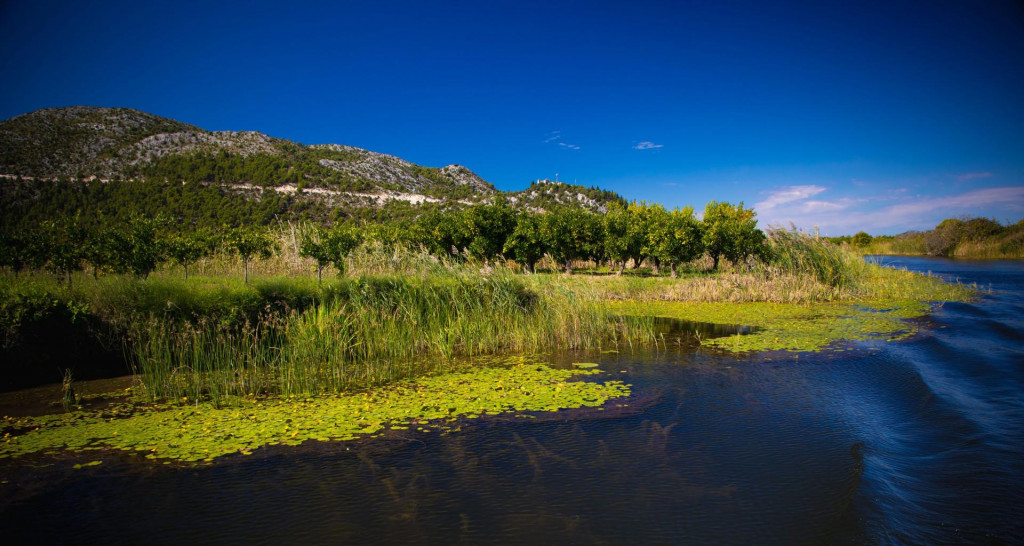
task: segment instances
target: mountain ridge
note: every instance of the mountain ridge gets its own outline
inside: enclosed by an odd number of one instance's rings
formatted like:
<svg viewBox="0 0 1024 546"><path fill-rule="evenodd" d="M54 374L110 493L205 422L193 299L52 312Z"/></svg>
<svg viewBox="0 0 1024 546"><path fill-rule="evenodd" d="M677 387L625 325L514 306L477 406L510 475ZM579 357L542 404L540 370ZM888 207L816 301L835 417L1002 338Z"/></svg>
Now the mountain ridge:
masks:
<svg viewBox="0 0 1024 546"><path fill-rule="evenodd" d="M535 183L519 192L501 192L467 167L457 164L435 167L420 166L399 157L343 144L303 144L256 131L209 131L187 123L129 108L75 106L39 109L0 122L0 179L51 180L67 179L136 180L212 184L257 197L260 189L271 189L279 193L304 195L310 199L328 199L331 206L370 207L395 198L413 203L432 202L470 203L488 201L502 194L520 207L536 209L567 205L603 210L610 201L625 201L614 192L560 183L541 187Z"/></svg>
<svg viewBox="0 0 1024 546"><path fill-rule="evenodd" d="M416 192L447 182L470 188L473 194L488 195L497 191L494 187L467 168L456 164L435 168L419 166L395 156L339 144L304 145L255 131L209 131L190 124L128 108L74 106L61 108L46 108L13 117L0 123L0 174L38 178L135 178L149 166L165 157L226 154L244 158L259 156L289 157L294 162L309 160L303 155L312 155L317 164L344 177L374 184L384 183L380 189ZM311 173L300 173L299 180L290 180L283 176L274 183L302 182L313 185L324 184L327 177ZM310 153L319 150L327 153Z"/></svg>

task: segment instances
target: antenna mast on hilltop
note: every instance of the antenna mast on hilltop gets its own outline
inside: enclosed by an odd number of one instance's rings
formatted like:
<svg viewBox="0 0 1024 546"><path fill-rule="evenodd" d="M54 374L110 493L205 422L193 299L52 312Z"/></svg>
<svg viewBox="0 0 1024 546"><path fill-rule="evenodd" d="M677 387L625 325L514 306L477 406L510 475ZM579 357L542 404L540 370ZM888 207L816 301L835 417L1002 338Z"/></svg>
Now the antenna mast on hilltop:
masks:
<svg viewBox="0 0 1024 546"><path fill-rule="evenodd" d="M559 173L556 172L556 182L557 184L558 180Z"/></svg>

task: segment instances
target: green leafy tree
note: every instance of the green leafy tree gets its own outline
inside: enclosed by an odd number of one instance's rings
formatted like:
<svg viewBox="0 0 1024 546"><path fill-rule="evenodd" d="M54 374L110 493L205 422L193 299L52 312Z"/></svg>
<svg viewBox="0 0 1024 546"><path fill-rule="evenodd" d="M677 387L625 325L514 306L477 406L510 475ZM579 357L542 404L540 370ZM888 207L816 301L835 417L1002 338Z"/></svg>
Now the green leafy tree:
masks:
<svg viewBox="0 0 1024 546"><path fill-rule="evenodd" d="M33 267L39 267L44 263L43 254L40 250L41 243L40 235L37 231L21 230L13 230L0 234L0 266L10 271L16 275L23 270Z"/></svg>
<svg viewBox="0 0 1024 546"><path fill-rule="evenodd" d="M345 259L362 241L361 234L357 227L342 224L326 230L318 226L311 226L303 231L300 246L300 255L312 258L317 262L317 268L318 282L321 282L323 269L328 265L333 265L343 275L346 267Z"/></svg>
<svg viewBox="0 0 1024 546"><path fill-rule="evenodd" d="M702 255L704 251L704 245L701 224L694 216L692 207L688 207L666 211L659 205L654 205L655 210L651 217L655 221L651 223L650 230L649 245L652 255L660 261L670 265L672 278L678 278L677 268L679 264L691 261Z"/></svg>
<svg viewBox="0 0 1024 546"><path fill-rule="evenodd" d="M475 205L463 212L468 218L468 224L472 226L472 237L467 246L470 255L486 262L494 259L502 254L506 241L515 229L517 224L515 211L509 206L503 197L497 197L492 204Z"/></svg>
<svg viewBox="0 0 1024 546"><path fill-rule="evenodd" d="M88 234L81 221L80 216L76 214L75 216L46 221L41 226L42 243L39 248L45 257L45 265L53 272L64 276L70 288L72 281L72 273L81 270L83 261L85 257L85 250Z"/></svg>
<svg viewBox="0 0 1024 546"><path fill-rule="evenodd" d="M115 266L119 271L132 273L133 275L145 278L163 262L165 255L165 250L161 232L166 227L167 221L165 217L149 218L138 216L132 216L124 229L120 231L120 241L115 243Z"/></svg>
<svg viewBox="0 0 1024 546"><path fill-rule="evenodd" d="M939 256L946 256L950 255L963 238L966 230L966 222L960 219L950 218L939 223L934 230L929 231L924 234L924 240L925 252L930 255Z"/></svg>
<svg viewBox="0 0 1024 546"><path fill-rule="evenodd" d="M375 223L367 225L361 228L362 237L364 241L378 243L385 247L406 246L418 244L415 240L414 229L405 222L390 222L388 223Z"/></svg>
<svg viewBox="0 0 1024 546"><path fill-rule="evenodd" d="M997 221L987 218L969 218L964 224L963 240L979 241L1000 234L1004 229L1002 225Z"/></svg>
<svg viewBox="0 0 1024 546"><path fill-rule="evenodd" d="M515 228L506 241L503 250L505 254L510 256L530 272L534 272L536 264L544 255L547 251L548 246L541 219L537 214L523 212L517 215Z"/></svg>
<svg viewBox="0 0 1024 546"><path fill-rule="evenodd" d="M703 239L706 249L713 261L713 269L717 270L721 256L735 263L739 263L750 256L763 254L766 237L762 231L757 228L756 213L751 209L745 209L742 202L738 205L722 202L712 201L706 205L703 221Z"/></svg>
<svg viewBox="0 0 1024 546"><path fill-rule="evenodd" d="M447 211L433 210L421 216L416 225L417 242L433 254L440 256L444 255L459 256L472 242L475 234L472 218L462 211Z"/></svg>
<svg viewBox="0 0 1024 546"><path fill-rule="evenodd" d="M114 229L104 226L98 226L89 229L85 246L83 250L85 262L92 267L93 277L97 278L100 271L110 271L115 269L116 253L115 245L121 241Z"/></svg>
<svg viewBox="0 0 1024 546"><path fill-rule="evenodd" d="M268 259L273 256L278 247L277 242L271 233L266 228L258 227L240 227L232 230L228 233L225 242L228 249L237 254L242 259L244 272L244 282L247 283L248 277L249 263L254 259Z"/></svg>
<svg viewBox="0 0 1024 546"><path fill-rule="evenodd" d="M852 245L857 248L864 248L868 246L872 241L872 237L867 233L862 231L857 233L852 237L851 242Z"/></svg>
<svg viewBox="0 0 1024 546"><path fill-rule="evenodd" d="M189 267L202 259L211 255L216 247L216 238L207 228L190 232L173 234L165 239L165 245L167 256L176 263L182 266L184 271L184 280L188 280Z"/></svg>
<svg viewBox="0 0 1024 546"><path fill-rule="evenodd" d="M638 203L634 201L628 207L631 219L629 224L630 254L634 264L633 268L639 268L646 259L650 258L653 263L654 274L659 274L660 260L655 254L651 245L651 231L657 223L663 221L664 208L659 205L649 204L645 201Z"/></svg>
<svg viewBox="0 0 1024 546"><path fill-rule="evenodd" d="M603 243L605 255L618 265L617 275L621 275L625 267L626 262L631 259L639 260L645 243L643 236L644 230L637 209L631 205L627 207L617 203L612 203L603 218L604 230L604 239Z"/></svg>
<svg viewBox="0 0 1024 546"><path fill-rule="evenodd" d="M550 253L555 260L563 264L566 274L571 274L574 261L593 256L596 252L596 247L603 244L603 231L602 220L598 215L573 207L566 207L553 210L544 216L544 238L548 241Z"/></svg>

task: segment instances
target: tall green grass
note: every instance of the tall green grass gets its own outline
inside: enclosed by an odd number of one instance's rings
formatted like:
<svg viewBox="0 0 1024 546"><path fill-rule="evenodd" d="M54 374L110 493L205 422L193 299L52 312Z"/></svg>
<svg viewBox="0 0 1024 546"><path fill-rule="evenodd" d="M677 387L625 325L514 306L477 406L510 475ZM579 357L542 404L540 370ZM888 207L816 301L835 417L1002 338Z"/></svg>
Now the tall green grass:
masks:
<svg viewBox="0 0 1024 546"><path fill-rule="evenodd" d="M810 275L823 284L840 289L851 285L865 274L865 263L860 256L838 245L833 244L795 229L789 230L778 227L769 231L769 265L787 273Z"/></svg>
<svg viewBox="0 0 1024 546"><path fill-rule="evenodd" d="M332 392L375 385L447 367L457 358L505 352L534 352L556 348L596 348L609 343L652 341L653 328L641 319L612 317L602 304L598 293L551 281L528 280L501 266L482 271L479 264L434 263L439 269L424 275L367 276L336 281L309 306L289 309L268 307L255 319L236 321L173 319L152 312L132 328L132 357L149 395L155 399L210 398L261 393L304 394Z"/></svg>
<svg viewBox="0 0 1024 546"><path fill-rule="evenodd" d="M193 275L186 283L179 275L159 272L146 279L122 276L84 277L70 288L44 276L0 277L0 322L6 339L17 336L17 325L43 314L87 314L108 327L111 339L120 339L149 396L156 400L213 399L254 394L305 394L333 392L375 385L449 367L464 357L502 353L523 353L657 342L653 318L619 317L607 310L607 299L652 300L814 302L841 299L903 297L936 299L938 281L867 264L859 257L798 232L775 231L772 235L772 258L765 266L712 274L691 271L682 278L543 274L521 275L510 265L438 258L422 251L376 245L362 246L348 258L348 276L327 276L320 285L314 274L261 276L246 284L239 275Z"/></svg>

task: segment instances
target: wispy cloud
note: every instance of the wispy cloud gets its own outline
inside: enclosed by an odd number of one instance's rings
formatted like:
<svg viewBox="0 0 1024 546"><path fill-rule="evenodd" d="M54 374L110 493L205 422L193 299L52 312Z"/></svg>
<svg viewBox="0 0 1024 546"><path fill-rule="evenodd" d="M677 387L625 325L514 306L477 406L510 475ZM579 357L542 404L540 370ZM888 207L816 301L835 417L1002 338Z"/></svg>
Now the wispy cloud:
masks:
<svg viewBox="0 0 1024 546"><path fill-rule="evenodd" d="M1024 211L1024 185L1013 187L1000 187L975 190L958 195L923 199L891 206L884 210L892 214L919 217L926 214L941 211L955 212L960 214L969 213L971 209L996 204L1002 205L1010 210Z"/></svg>
<svg viewBox="0 0 1024 546"><path fill-rule="evenodd" d="M640 142L633 146L633 149L640 150L645 150L661 148L665 145L660 144L656 144L650 141L644 141Z"/></svg>
<svg viewBox="0 0 1024 546"><path fill-rule="evenodd" d="M662 183L662 186L671 187L679 186L678 185L678 183L672 182L665 182L667 183Z"/></svg>
<svg viewBox="0 0 1024 546"><path fill-rule="evenodd" d="M985 171L987 172L974 172L964 173L953 175L957 182L964 182L972 180L979 179L989 178L993 176L993 173Z"/></svg>
<svg viewBox="0 0 1024 546"><path fill-rule="evenodd" d="M548 143L561 139L561 131L559 130L550 132L543 142Z"/></svg>
<svg viewBox="0 0 1024 546"><path fill-rule="evenodd" d="M1019 215L1024 212L1024 186L978 189L954 195L937 197L903 194L898 198L899 202L878 208L871 208L870 203L889 200L843 198L829 201L821 200L790 200L786 205L765 208L755 205L762 226L794 224L803 229L809 229L816 226L820 227L823 234L832 235L848 234L862 230L874 233L898 232L910 229L921 230L931 229L943 219L964 214L984 216L999 214Z"/></svg>
<svg viewBox="0 0 1024 546"><path fill-rule="evenodd" d="M577 150L581 149L580 146L563 142L559 142L558 145L565 148L575 150Z"/></svg>
<svg viewBox="0 0 1024 546"><path fill-rule="evenodd" d="M784 204L806 199L825 191L827 188L816 185L799 185L784 187L776 191L768 192L768 197L762 201L755 204L755 208L762 211L775 208Z"/></svg>

